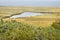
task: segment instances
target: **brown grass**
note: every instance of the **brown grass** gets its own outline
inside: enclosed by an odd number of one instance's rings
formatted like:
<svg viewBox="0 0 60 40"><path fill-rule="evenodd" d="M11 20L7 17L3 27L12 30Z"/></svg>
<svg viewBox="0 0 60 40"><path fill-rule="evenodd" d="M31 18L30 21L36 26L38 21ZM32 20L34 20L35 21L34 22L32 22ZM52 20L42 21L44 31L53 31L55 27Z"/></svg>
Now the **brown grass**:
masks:
<svg viewBox="0 0 60 40"><path fill-rule="evenodd" d="M49 12L60 13L60 8L55 7L57 8L49 7L0 7L0 16L4 17L5 16L10 16L16 14L17 14L28 11L31 12L29 11L34 12Z"/></svg>
<svg viewBox="0 0 60 40"><path fill-rule="evenodd" d="M53 15L41 15L43 16L38 16L30 17L18 18L13 19L15 18L7 18L3 20L9 20L7 21L12 20L14 20L18 22L23 22L23 23L35 26L49 26L54 22L58 20L60 20L60 15L59 18L57 16Z"/></svg>
<svg viewBox="0 0 60 40"><path fill-rule="evenodd" d="M48 25L51 25L54 22L58 20L60 20L60 8L57 8L57 7L56 8L53 8L53 7L0 7L0 15L1 17L5 17L5 16L11 16L11 15L19 14L23 12L30 12L31 11L31 12L47 12L47 13L51 13L51 15L35 16L34 17L27 17L27 18L25 17L25 18L11 19L11 18L6 18L6 19L3 19L4 21L7 20L7 21L10 21L10 20L16 20L17 22L22 22L27 24L34 25L34 26L48 26ZM54 12L52 13L52 12ZM53 14L54 13L54 14Z"/></svg>

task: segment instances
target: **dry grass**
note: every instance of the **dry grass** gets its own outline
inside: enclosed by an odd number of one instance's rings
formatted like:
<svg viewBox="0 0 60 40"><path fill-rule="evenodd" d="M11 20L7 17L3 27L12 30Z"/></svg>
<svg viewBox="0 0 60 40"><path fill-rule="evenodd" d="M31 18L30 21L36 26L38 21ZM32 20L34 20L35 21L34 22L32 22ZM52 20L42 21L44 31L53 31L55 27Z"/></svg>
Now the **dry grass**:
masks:
<svg viewBox="0 0 60 40"><path fill-rule="evenodd" d="M7 21L12 20L14 20L18 22L23 22L23 23L35 26L45 26L43 27L48 26L49 26L54 22L58 20L60 20L60 15L59 18L57 16L53 15L43 15L41 16L37 16L31 17L19 18L15 19L17 18L13 19L15 18L7 18L3 20L9 20Z"/></svg>
<svg viewBox="0 0 60 40"><path fill-rule="evenodd" d="M16 14L17 14L28 11L35 12L49 12L60 13L60 8L55 8L51 7L53 8L49 7L0 7L0 16L4 17L5 16L10 16Z"/></svg>
<svg viewBox="0 0 60 40"><path fill-rule="evenodd" d="M40 16L30 17L24 18L12 19L9 18L3 19L8 21L11 20L16 20L17 22L21 22L32 25L37 26L46 26L50 25L57 20L60 20L60 8L56 8L46 7L0 7L0 15L1 17L10 16L15 14L19 14L23 12L29 11L30 13L30 11L33 12L47 12L52 14ZM55 13L50 13L53 12Z"/></svg>
<svg viewBox="0 0 60 40"><path fill-rule="evenodd" d="M35 26L49 26L54 22L57 20L53 20L53 19L49 21L50 20L45 19L38 21L39 20L33 21L29 21L31 20L26 21L25 19L13 19L7 18L9 19L4 19L4 21L7 20L7 21L14 20L18 22L23 22L23 23Z"/></svg>

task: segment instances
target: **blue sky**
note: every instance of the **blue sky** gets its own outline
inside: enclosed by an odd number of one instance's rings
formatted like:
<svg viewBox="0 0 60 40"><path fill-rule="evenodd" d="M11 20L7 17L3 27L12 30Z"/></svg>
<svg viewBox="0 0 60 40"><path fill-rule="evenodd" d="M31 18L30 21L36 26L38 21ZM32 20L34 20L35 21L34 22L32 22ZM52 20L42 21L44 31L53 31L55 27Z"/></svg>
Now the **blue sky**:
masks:
<svg viewBox="0 0 60 40"><path fill-rule="evenodd" d="M47 6L56 7L60 7L60 0L0 0L0 6Z"/></svg>

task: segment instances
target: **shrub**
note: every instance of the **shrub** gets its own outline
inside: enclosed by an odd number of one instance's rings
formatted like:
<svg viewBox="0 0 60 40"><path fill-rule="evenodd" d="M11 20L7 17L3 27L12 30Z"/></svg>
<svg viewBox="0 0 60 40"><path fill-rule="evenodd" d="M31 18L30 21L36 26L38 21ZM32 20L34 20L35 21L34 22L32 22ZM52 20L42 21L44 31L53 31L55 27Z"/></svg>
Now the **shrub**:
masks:
<svg viewBox="0 0 60 40"><path fill-rule="evenodd" d="M58 22L55 22L51 25L56 29L60 29L60 21L56 21Z"/></svg>
<svg viewBox="0 0 60 40"><path fill-rule="evenodd" d="M39 34L38 33L37 29L32 27L31 25L27 25L20 22L12 21L8 21L4 22L2 19L0 22L0 40L35 40L33 38L37 37L35 36Z"/></svg>
<svg viewBox="0 0 60 40"><path fill-rule="evenodd" d="M60 40L60 21L56 21L58 22L54 22L52 25L53 28L55 29L56 33L55 32L56 36L56 40Z"/></svg>
<svg viewBox="0 0 60 40"><path fill-rule="evenodd" d="M20 22L12 21L8 21L4 22L2 19L0 22L0 40L60 40L59 36L60 37L59 35L60 35L59 32L60 34L60 31L56 30L54 29L56 28L50 27L42 28L38 27L34 27L30 25L25 24Z"/></svg>

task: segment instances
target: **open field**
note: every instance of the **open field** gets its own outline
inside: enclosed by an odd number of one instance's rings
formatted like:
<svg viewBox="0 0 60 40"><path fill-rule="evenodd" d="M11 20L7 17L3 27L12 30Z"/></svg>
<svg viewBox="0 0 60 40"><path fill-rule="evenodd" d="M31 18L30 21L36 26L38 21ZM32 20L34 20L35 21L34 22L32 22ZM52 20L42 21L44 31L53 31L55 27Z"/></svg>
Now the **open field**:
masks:
<svg viewBox="0 0 60 40"><path fill-rule="evenodd" d="M7 18L3 20L9 20L7 21L12 20L14 20L18 22L23 22L23 23L35 26L49 26L54 22L60 20L60 16L56 17L58 16L54 15L50 14L51 15L43 15L39 16L29 17L17 18Z"/></svg>
<svg viewBox="0 0 60 40"><path fill-rule="evenodd" d="M49 13L55 13L56 15L56 13L60 14L60 8L55 7L57 8L55 8L51 7L53 8L49 7L0 7L0 16L5 17L6 16L10 16L15 14L19 14L23 12L39 12L46 13L44 12Z"/></svg>
<svg viewBox="0 0 60 40"><path fill-rule="evenodd" d="M47 7L47 8L44 8L43 7L41 8L41 7L0 7L0 40L60 40L60 8L49 8ZM49 13L45 15L40 15L40 16L31 16L31 17L10 18L12 15L19 14L23 12L29 11L30 12L31 11L31 12L42 12L42 13ZM6 18L6 15L8 18ZM49 12L48 11L49 11ZM49 14L50 13L50 14Z"/></svg>
<svg viewBox="0 0 60 40"><path fill-rule="evenodd" d="M41 12L41 13L48 13L49 15L43 15L43 16L34 16L34 17L28 17L26 18L26 17L25 18L17 18L17 19L12 19L12 20L15 20L19 22L24 22L24 23L30 24L30 25L34 25L37 26L38 25L38 26L47 26L58 20L60 20L60 8L57 8L57 7L56 8L53 8L53 7L52 8L51 7L0 7L0 15L1 17L6 17L7 16L8 17L8 16L11 16L16 14L19 14L24 12ZM7 18L5 20L10 20L10 18ZM50 13L50 14L49 13Z"/></svg>

